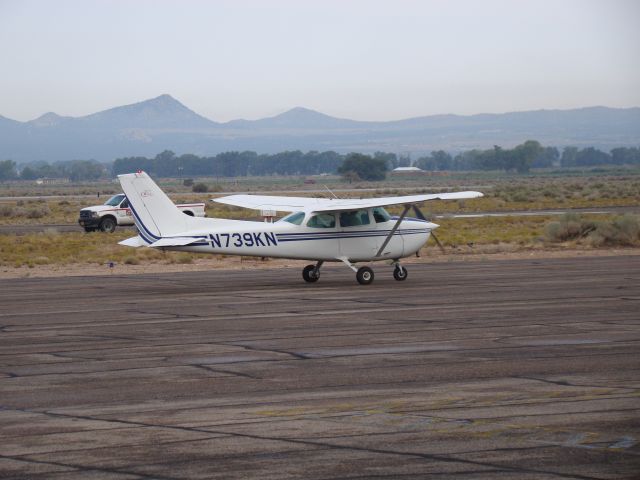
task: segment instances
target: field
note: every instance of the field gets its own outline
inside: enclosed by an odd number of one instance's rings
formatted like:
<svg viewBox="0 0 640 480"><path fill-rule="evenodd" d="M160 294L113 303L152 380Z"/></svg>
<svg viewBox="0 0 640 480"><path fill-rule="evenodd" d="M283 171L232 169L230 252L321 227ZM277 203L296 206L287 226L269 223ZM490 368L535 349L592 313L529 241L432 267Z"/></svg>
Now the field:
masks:
<svg viewBox="0 0 640 480"><path fill-rule="evenodd" d="M319 177L314 184L305 184L302 177L279 177L235 179L196 179L208 185L210 193L194 193L179 179L160 180L160 184L176 202L206 201L208 217L257 219L255 212L208 202L210 198L230 192L268 192L274 194L329 196L328 187L339 197L383 196L469 189L482 191L486 197L474 200L430 203L423 207L423 212L442 226L436 232L448 255L549 250L568 248L583 249L604 248L612 246L632 247L640 245L638 212L640 203L640 171L625 171L590 175L578 172L558 177L549 172L537 175L519 176L476 174L410 178L389 178L386 182L348 184L335 177ZM132 229L118 229L115 234L85 233L78 227L78 232L60 232L59 225L76 225L79 210L83 207L104 202L111 194L119 192L119 185L112 183L50 185L38 186L26 183L0 185L0 226L6 227L4 234L0 234L0 267L7 269L24 267L33 268L43 265L102 265L109 262L128 265L154 264L191 264L196 257L190 254L161 252L148 249L134 249L118 246L117 242L134 234ZM577 217L562 217L546 213L529 216L512 215L500 217L454 218L458 214L559 210L611 209L609 214L582 213ZM13 225L43 225L42 232L19 235L10 232ZM426 250L434 249L431 241Z"/></svg>

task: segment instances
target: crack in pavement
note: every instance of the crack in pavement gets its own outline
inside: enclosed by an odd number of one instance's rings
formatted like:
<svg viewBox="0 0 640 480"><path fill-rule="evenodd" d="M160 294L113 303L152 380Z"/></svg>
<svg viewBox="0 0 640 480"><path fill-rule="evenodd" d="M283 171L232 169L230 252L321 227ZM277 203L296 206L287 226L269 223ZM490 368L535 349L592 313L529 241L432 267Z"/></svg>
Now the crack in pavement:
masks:
<svg viewBox="0 0 640 480"><path fill-rule="evenodd" d="M209 428L187 427L176 425L166 425L119 419L103 419L95 416L66 414L53 412L24 409L13 409L24 412L40 414L54 418L67 418L112 423L133 426L173 430L222 435L266 441L270 441L315 446L336 450L355 451L378 454L417 458L448 463L457 463L490 468L506 472L540 474L551 475L561 478L581 480L602 480L596 477L576 474L570 474L541 469L503 465L487 462L460 458L453 455L434 454L400 451L396 450L348 445L342 445L314 440L274 437L229 431L221 431ZM141 476L141 478L160 478L156 476ZM168 476L166 480L174 480ZM126 473L116 471L112 473ZM136 473L132 475L141 475Z"/></svg>

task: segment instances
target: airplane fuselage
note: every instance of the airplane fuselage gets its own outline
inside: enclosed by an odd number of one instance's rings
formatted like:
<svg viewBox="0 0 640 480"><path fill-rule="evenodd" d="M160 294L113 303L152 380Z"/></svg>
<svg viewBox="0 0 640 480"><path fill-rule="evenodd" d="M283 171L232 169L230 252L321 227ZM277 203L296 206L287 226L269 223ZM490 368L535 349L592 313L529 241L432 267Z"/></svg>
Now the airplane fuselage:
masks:
<svg viewBox="0 0 640 480"><path fill-rule="evenodd" d="M396 218L376 223L369 209L370 220L368 224L349 226L341 226L338 219L333 227L312 227L307 225L312 215L307 214L299 226L282 220L274 223L215 219L208 219L211 227L189 232L190 237L201 237L200 241L184 246L163 247L170 250L215 254L237 255L329 261L338 261L341 257L353 262L402 258L416 253L428 240L432 229L438 226L426 221L410 219L403 220L380 255L376 257L378 251L396 223ZM142 237L151 243L154 239L149 233L141 232Z"/></svg>

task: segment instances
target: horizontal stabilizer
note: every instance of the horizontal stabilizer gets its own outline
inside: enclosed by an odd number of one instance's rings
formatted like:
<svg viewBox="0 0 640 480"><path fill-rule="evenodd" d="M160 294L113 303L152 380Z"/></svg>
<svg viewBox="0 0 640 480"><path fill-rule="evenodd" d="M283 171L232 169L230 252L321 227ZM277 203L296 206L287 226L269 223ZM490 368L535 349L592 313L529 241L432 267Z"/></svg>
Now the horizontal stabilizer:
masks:
<svg viewBox="0 0 640 480"><path fill-rule="evenodd" d="M149 243L149 247L159 247L180 246L184 246L203 241L203 237L165 237L150 244Z"/></svg>
<svg viewBox="0 0 640 480"><path fill-rule="evenodd" d="M145 246L148 244L139 236L134 236L136 237L131 237L117 243L120 245L137 248L138 247Z"/></svg>

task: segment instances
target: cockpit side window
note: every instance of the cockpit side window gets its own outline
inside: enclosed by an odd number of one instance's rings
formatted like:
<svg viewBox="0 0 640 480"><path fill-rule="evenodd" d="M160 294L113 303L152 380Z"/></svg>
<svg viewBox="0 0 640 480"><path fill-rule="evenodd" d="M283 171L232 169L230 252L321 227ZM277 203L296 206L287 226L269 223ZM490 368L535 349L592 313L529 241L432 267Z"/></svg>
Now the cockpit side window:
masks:
<svg viewBox="0 0 640 480"><path fill-rule="evenodd" d="M377 207L372 210L373 216L375 220L376 223L384 223L390 220L390 216L386 210L381 207Z"/></svg>
<svg viewBox="0 0 640 480"><path fill-rule="evenodd" d="M346 227L366 225L370 224L370 221L368 212L365 208L360 210L350 211L345 211L340 213L340 224L342 227Z"/></svg>
<svg viewBox="0 0 640 480"><path fill-rule="evenodd" d="M304 220L305 214L304 212L294 212L282 218L280 221L283 221L297 225L301 225L303 220Z"/></svg>
<svg viewBox="0 0 640 480"><path fill-rule="evenodd" d="M312 216L307 223L307 226L313 228L335 228L335 215L331 214L320 213Z"/></svg>

